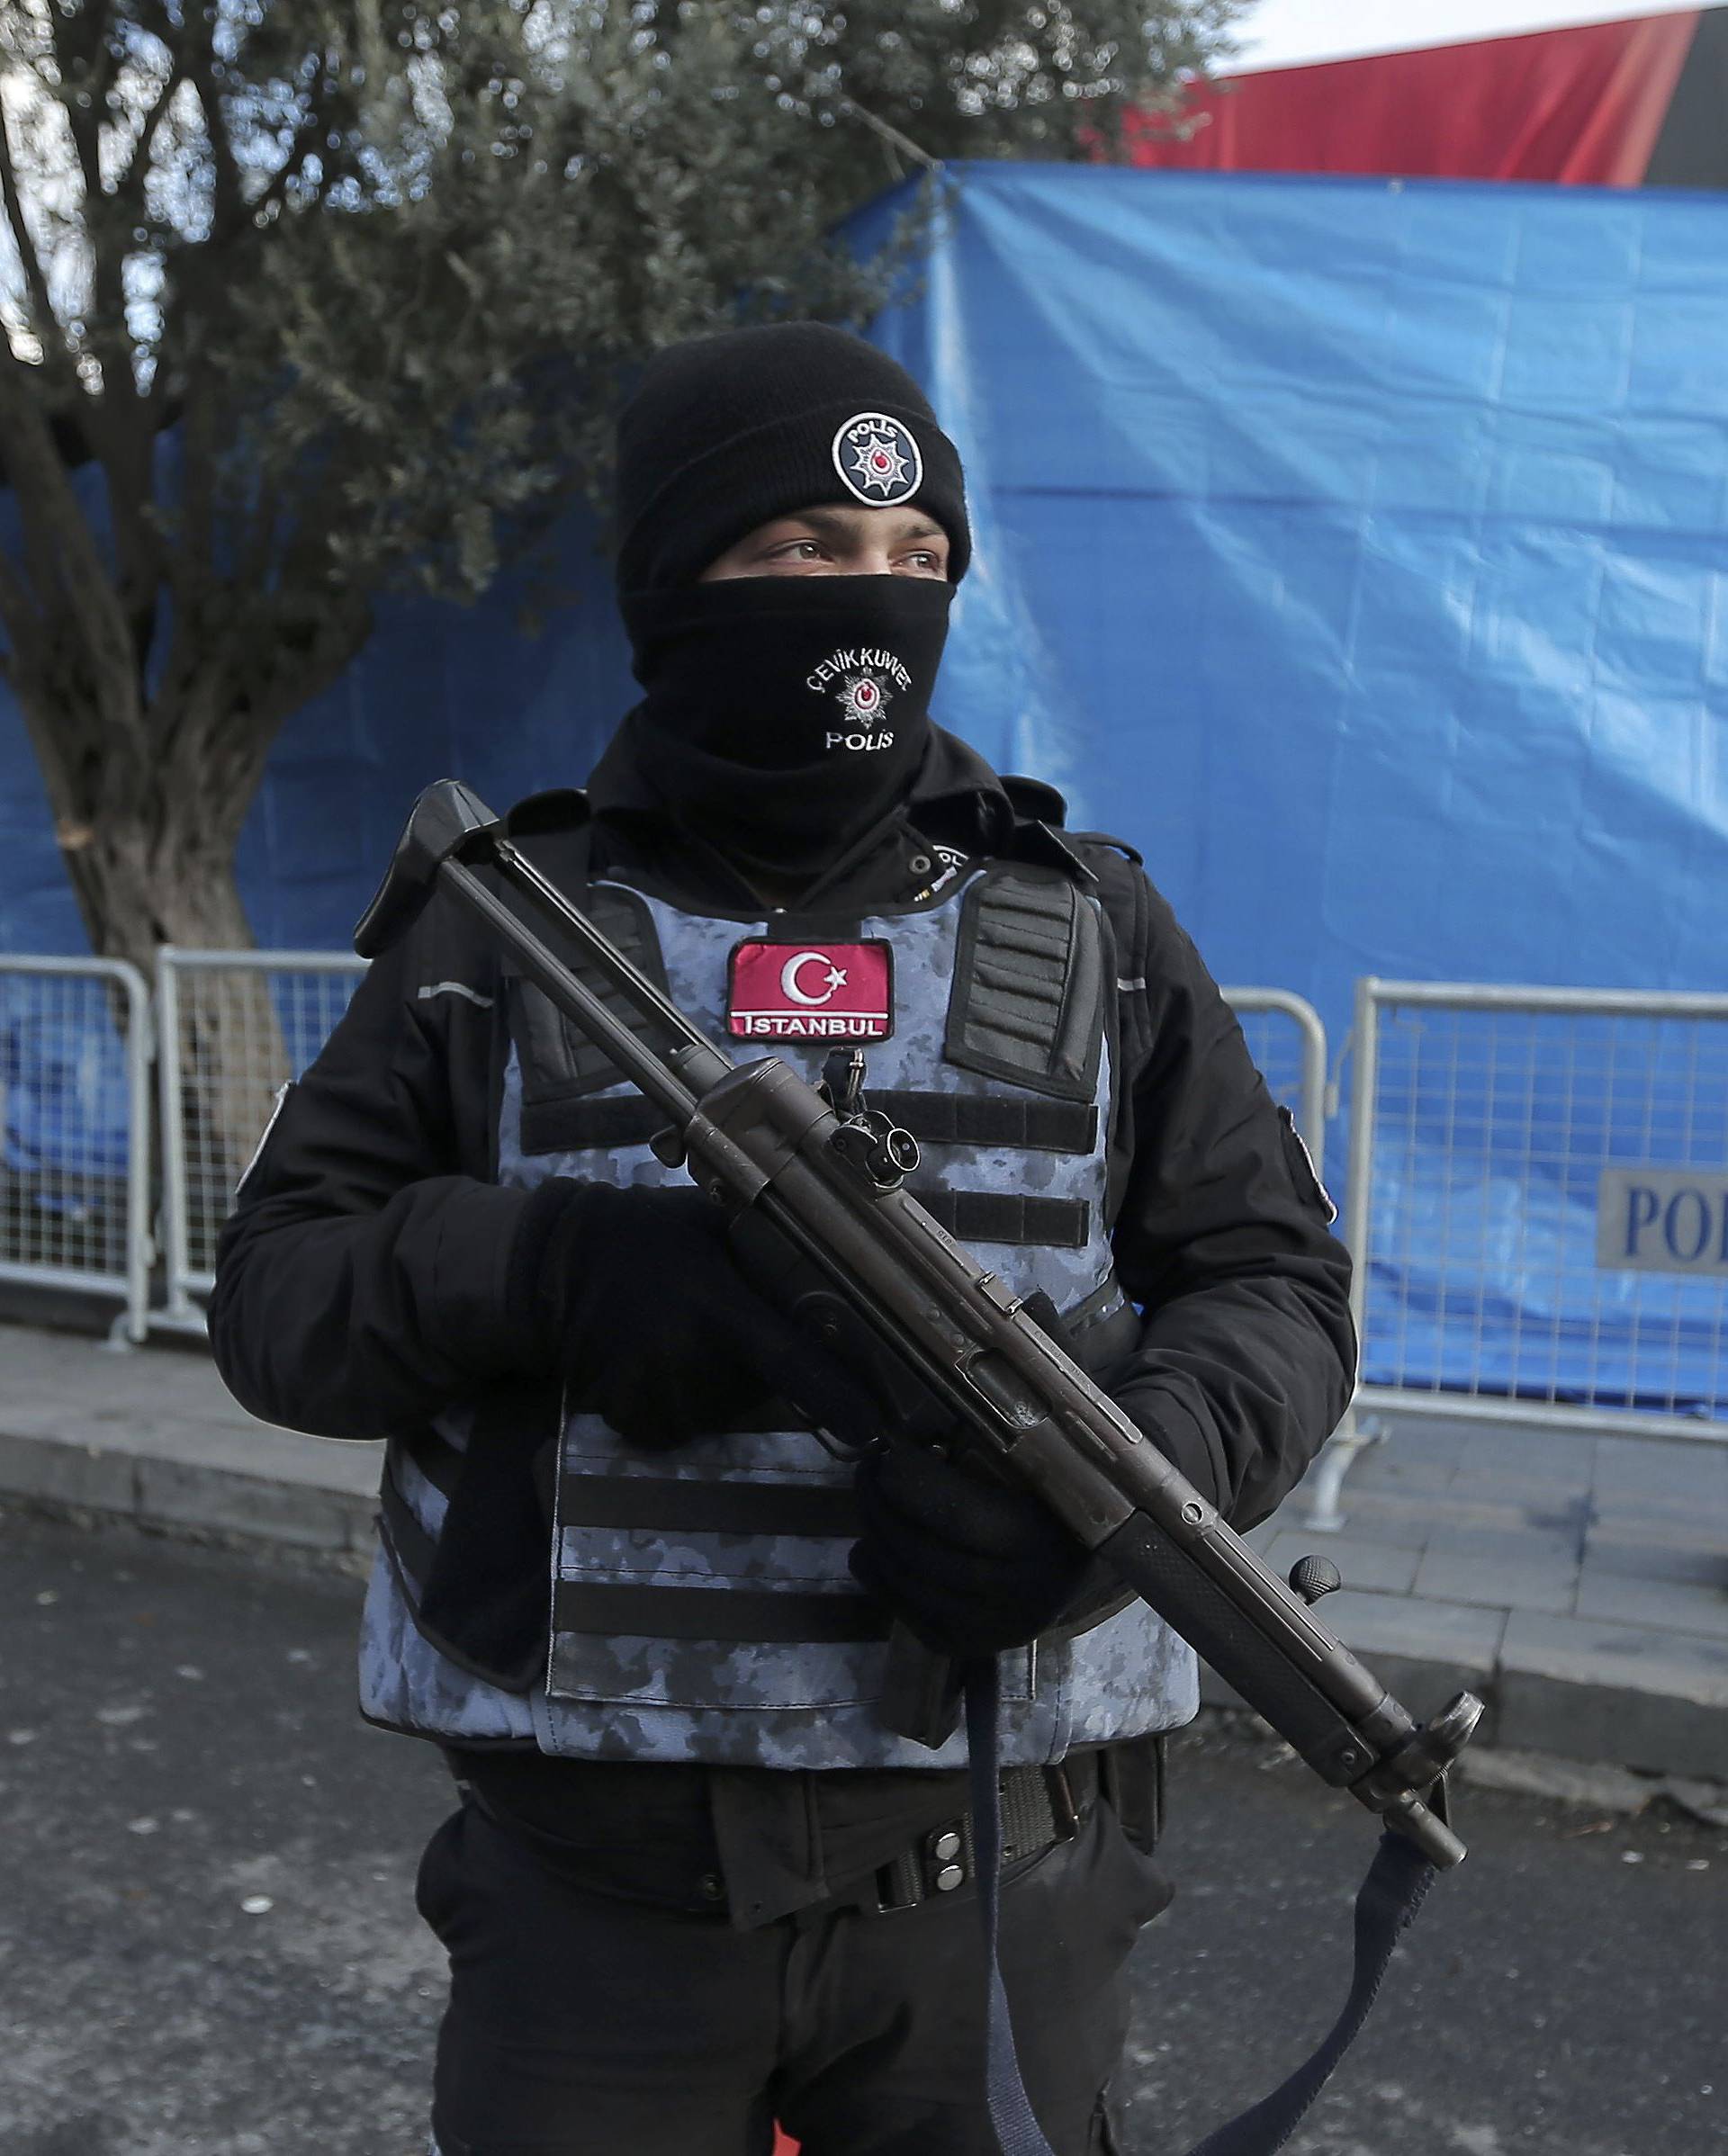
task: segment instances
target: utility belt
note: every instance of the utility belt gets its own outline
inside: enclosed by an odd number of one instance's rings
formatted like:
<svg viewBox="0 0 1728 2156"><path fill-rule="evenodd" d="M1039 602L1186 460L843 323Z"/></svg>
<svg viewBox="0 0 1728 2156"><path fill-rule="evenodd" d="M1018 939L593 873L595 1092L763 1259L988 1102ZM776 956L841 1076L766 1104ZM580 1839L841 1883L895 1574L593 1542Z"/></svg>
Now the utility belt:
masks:
<svg viewBox="0 0 1728 2156"><path fill-rule="evenodd" d="M1102 1796L1130 1842L1149 1855L1159 1832L1166 1738L1156 1735L1076 1751L1058 1765L1027 1765L1003 1769L999 1781L1003 1833L1002 1870L1076 1837ZM896 1855L821 1905L887 1916L950 1894L976 1881L976 1858L970 1808L923 1831ZM456 1782L464 1801L554 1871L592 1886L590 1869L565 1838L515 1808L497 1807L457 1769ZM665 1902L658 1892L640 1896L708 1917L724 1917L724 1891L717 1871L704 1874L698 1900ZM613 1880L598 1891L632 1892Z"/></svg>
<svg viewBox="0 0 1728 2156"><path fill-rule="evenodd" d="M1101 1786L1097 1753L1085 1750L1053 1766L1030 1765L1007 1768L1001 1776L1002 1870L1074 1837L1091 1811ZM959 1890L974 1878L976 1866L970 1810L921 1834L916 1843L870 1874L855 1894L836 1898L868 1913L888 1915Z"/></svg>

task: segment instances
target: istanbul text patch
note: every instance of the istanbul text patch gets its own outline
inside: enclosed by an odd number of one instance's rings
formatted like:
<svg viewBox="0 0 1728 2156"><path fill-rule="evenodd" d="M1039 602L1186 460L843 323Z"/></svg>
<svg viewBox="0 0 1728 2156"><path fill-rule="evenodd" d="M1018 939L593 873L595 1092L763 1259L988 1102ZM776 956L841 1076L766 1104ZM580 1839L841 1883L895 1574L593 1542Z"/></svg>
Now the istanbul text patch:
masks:
<svg viewBox="0 0 1728 2156"><path fill-rule="evenodd" d="M759 1039L857 1040L886 1038L892 1033L892 948L886 940L849 943L785 943L752 939L734 947L730 959L727 1028L732 1036Z"/></svg>

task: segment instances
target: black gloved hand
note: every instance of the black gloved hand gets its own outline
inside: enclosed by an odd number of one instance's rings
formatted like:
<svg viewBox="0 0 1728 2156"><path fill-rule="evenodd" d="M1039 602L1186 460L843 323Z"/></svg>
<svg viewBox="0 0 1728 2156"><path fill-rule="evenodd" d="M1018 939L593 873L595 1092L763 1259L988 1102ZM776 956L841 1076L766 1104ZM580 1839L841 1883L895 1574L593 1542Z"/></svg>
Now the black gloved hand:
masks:
<svg viewBox="0 0 1728 2156"><path fill-rule="evenodd" d="M564 1376L572 1407L597 1412L622 1435L643 1447L667 1447L754 1414L777 1397L854 1444L868 1442L880 1428L868 1397L846 1367L766 1300L737 1267L721 1209L692 1188L616 1188L555 1178L536 1192L513 1253L512 1300L527 1298L547 1367Z"/></svg>
<svg viewBox="0 0 1728 2156"><path fill-rule="evenodd" d="M854 1478L864 1532L850 1555L850 1569L860 1584L936 1652L962 1659L995 1654L1028 1643L1084 1596L1096 1568L1089 1554L1030 1493L994 1483L922 1447L904 1445L867 1455Z"/></svg>

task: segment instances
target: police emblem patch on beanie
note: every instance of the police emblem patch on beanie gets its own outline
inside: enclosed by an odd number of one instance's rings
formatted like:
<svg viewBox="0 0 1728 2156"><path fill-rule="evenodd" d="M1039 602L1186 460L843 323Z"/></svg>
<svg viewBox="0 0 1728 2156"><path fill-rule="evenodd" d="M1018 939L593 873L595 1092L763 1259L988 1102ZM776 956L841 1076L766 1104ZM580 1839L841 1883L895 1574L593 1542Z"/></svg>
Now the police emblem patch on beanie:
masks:
<svg viewBox="0 0 1728 2156"><path fill-rule="evenodd" d="M916 441L904 423L884 413L865 412L855 415L837 430L832 445L833 463L843 483L858 499L870 506L896 506L913 498L923 478L922 458Z"/></svg>

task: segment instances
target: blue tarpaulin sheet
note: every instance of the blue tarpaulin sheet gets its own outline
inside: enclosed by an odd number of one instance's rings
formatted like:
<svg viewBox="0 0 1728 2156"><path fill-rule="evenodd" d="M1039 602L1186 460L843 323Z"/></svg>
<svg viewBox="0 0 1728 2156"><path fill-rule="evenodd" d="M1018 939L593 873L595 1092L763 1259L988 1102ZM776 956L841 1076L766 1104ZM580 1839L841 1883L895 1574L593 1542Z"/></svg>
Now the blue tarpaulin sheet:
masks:
<svg viewBox="0 0 1728 2156"><path fill-rule="evenodd" d="M1355 975L1651 989L1720 987L1728 853L1728 202L1706 195L995 165L964 166L915 294L873 332L922 378L966 462L979 550L961 597L936 711L997 762L1062 786L1077 823L1117 831L1136 844L1220 979L1297 990L1343 1038ZM629 696L625 656L586 520L572 518L560 541L570 597L537 638L518 635L510 589L472 610L396 607L346 679L285 730L246 837L241 883L261 942L339 945L419 783L454 771L492 800L581 777ZM1396 1298L1398 1338L1371 1313L1368 1375L1624 1396L1712 1397L1717 1305L1708 1282L1647 1278L1671 1320L1657 1376L1618 1305L1628 1280L1594 1268L1593 1177L1531 1148L1527 1122L1460 1153L1437 1081L1416 1080L1389 1187L1375 1293ZM0 722L6 804L0 864L0 948L75 948L80 941L19 728ZM1721 1127L1678 1136L1660 1117L1616 1137L1624 1158L1728 1161ZM1471 1219L1473 1305L1455 1255L1399 1222ZM1615 1125L1586 1074L1564 1112ZM858 221L866 244L900 205L891 198Z"/></svg>
<svg viewBox="0 0 1728 2156"><path fill-rule="evenodd" d="M128 1074L121 1044L112 1028L93 1024L91 1011L32 1008L25 996L7 993L11 984L0 974L0 1171L39 1188L70 1174L91 1180L123 1180L130 1162Z"/></svg>

